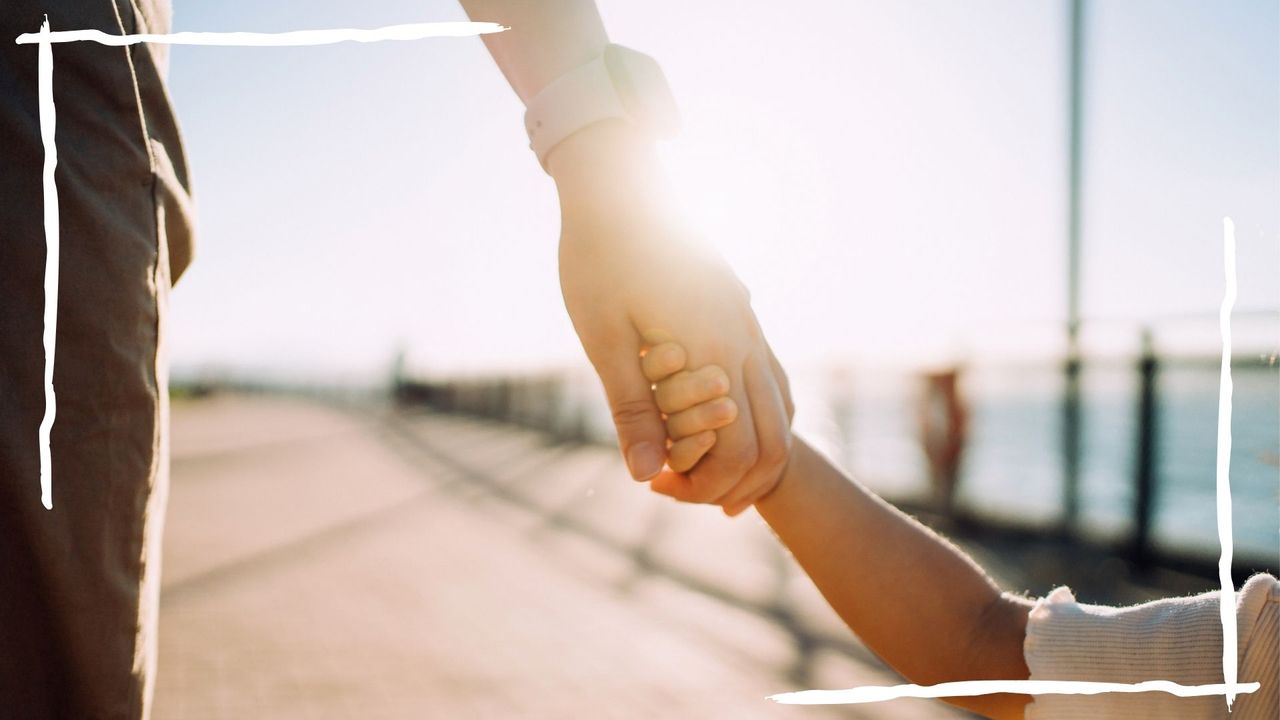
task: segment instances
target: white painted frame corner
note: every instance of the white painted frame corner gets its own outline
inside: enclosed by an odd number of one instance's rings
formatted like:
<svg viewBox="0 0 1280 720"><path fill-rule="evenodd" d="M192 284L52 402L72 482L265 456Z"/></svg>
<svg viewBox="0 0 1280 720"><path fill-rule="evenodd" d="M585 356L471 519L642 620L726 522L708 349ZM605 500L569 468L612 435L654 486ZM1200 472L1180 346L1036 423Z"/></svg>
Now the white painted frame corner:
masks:
<svg viewBox="0 0 1280 720"><path fill-rule="evenodd" d="M53 43L85 41L117 46L141 43L224 46L293 46L470 36L501 32L509 28L492 22L449 22L396 25L372 30L337 29L270 33L230 32L225 33L189 32L162 34L110 35L97 30L51 31L47 15L38 33L24 33L15 40L19 44L38 44L39 123L45 154L43 177L46 254L44 332L46 409L39 429L41 501L45 508L52 510L51 454L49 440L56 412L53 378L56 336L59 258L59 223L57 190L54 178L57 162L55 135L56 111L53 99ZM1230 317L1236 294L1234 223L1224 217L1224 244L1227 287L1221 308L1220 321L1223 342L1220 391L1216 487L1219 537L1222 553L1219 564L1224 642L1223 656L1224 684L1188 686L1162 680L1131 684L1025 680L957 682L926 686L907 684L889 687L867 686L841 690L813 690L772 695L772 701L791 704L844 704L878 702L899 698L940 698L1005 693L1031 694L1072 694L1131 693L1161 691L1185 697L1224 695L1229 709L1237 694L1258 691L1260 683L1237 684L1235 592L1231 576L1232 536L1229 476L1231 437Z"/></svg>

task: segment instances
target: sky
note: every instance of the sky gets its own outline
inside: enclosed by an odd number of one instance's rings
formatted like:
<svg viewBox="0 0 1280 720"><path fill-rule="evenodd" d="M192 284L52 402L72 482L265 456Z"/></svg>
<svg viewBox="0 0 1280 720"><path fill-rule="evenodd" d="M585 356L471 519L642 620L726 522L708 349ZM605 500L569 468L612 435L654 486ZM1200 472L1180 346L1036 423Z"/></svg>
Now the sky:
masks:
<svg viewBox="0 0 1280 720"><path fill-rule="evenodd" d="M918 363L960 355L993 358L1051 353L1061 349L1066 293L1067 3L1054 1L704 2L599 2L611 38L659 59L681 108L684 130L661 150L689 223L721 250L749 287L764 330L784 362ZM558 213L554 188L526 147L519 104L477 38L295 48L173 47L169 85L187 141L199 220L196 260L171 299L175 375L210 371L362 377L385 372L399 347L415 368L434 373L523 370L583 362L560 298L556 268ZM1222 217L1233 217L1238 235L1240 309L1273 311L1240 319L1259 351L1274 351L1280 333L1280 51L1280 5L1269 0L1141 2L1090 3L1086 29L1082 299L1087 337L1121 348L1135 344L1140 325L1155 323L1158 341L1191 352L1214 353L1222 288ZM205 3L175 1L174 30L277 31L465 19L456 3L428 1L308 2L304 9L239 0Z"/></svg>

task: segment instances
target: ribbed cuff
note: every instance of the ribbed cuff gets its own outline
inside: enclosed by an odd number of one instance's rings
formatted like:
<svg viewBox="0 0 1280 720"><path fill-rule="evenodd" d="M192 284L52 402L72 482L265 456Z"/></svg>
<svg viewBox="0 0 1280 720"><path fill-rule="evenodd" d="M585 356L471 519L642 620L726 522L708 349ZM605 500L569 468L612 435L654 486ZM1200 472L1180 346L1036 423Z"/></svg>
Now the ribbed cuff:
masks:
<svg viewBox="0 0 1280 720"><path fill-rule="evenodd" d="M1219 612L1219 593L1211 592L1192 597L1160 600L1124 609L1078 604L1069 589L1061 586L1035 604L1029 616L1024 654L1032 680L1064 680L1133 683L1149 680L1169 680L1185 685L1222 684L1222 627ZM1027 719L1067 719L1228 718L1223 697L1181 698L1165 693L1039 696L1026 710ZM1256 672L1245 660L1267 655L1268 638L1261 637L1263 612L1278 582L1269 576L1256 576L1237 595L1237 609L1241 682L1250 681L1244 671ZM1238 702L1231 720L1240 720L1246 703ZM1272 632L1269 651L1274 664L1277 640ZM1270 681L1275 682L1273 664ZM1247 705L1257 705L1252 697Z"/></svg>

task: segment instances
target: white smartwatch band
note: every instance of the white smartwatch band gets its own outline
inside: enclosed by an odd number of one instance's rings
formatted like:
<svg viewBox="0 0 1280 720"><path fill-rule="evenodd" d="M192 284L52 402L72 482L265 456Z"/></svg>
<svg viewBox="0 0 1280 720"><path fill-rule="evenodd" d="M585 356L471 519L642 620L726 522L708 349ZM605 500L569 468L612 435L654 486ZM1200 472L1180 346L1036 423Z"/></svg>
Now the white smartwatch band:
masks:
<svg viewBox="0 0 1280 720"><path fill-rule="evenodd" d="M668 137L674 134L679 124L674 102L661 71L656 62L647 56L617 45L608 45L602 54L553 80L528 103L525 115L525 125L532 149L545 170L547 156L561 142L579 130L599 122L615 118L629 121L653 137Z"/></svg>

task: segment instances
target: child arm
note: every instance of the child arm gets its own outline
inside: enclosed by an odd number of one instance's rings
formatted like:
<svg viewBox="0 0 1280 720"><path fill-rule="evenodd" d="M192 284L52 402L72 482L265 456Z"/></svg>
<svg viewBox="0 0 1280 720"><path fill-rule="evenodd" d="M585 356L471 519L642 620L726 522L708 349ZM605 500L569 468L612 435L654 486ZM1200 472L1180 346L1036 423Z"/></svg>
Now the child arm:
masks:
<svg viewBox="0 0 1280 720"><path fill-rule="evenodd" d="M1030 602L1001 592L981 568L955 546L857 484L797 437L780 485L754 505L846 624L875 652L913 683L924 685L966 680L1022 680L1030 676L1022 653ZM732 409L717 406L727 399L727 378L715 365L684 372L685 356L679 344L666 342L653 346L641 361L645 376L654 384L655 399L666 416L672 442L669 465L678 473L691 468L714 441L713 429L732 420ZM948 700L954 704L996 718L1022 718L1029 695L1001 694Z"/></svg>
<svg viewBox="0 0 1280 720"><path fill-rule="evenodd" d="M1030 602L1001 592L978 565L950 543L850 479L797 437L786 472L777 488L755 504L759 512L847 625L877 654L913 683L924 685L966 680L1023 680L1030 676L1022 653ZM954 704L994 718L1022 718L1029 695L1001 694L949 699Z"/></svg>

